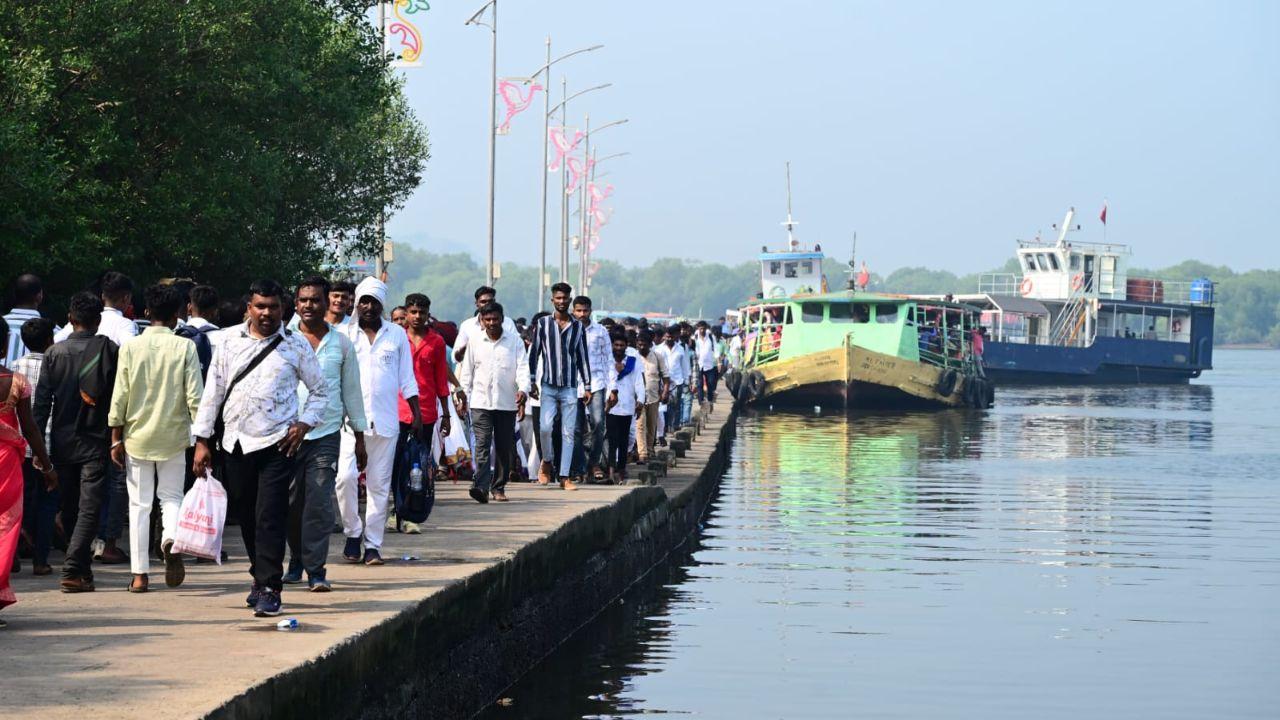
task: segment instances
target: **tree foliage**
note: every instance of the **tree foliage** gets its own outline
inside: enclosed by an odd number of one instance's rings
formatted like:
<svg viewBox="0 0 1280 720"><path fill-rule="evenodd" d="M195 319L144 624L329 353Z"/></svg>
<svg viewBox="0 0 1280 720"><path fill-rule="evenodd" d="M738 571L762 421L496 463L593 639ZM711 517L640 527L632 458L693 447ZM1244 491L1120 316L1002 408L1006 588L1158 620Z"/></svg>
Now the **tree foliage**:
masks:
<svg viewBox="0 0 1280 720"><path fill-rule="evenodd" d="M244 288L252 277L266 275L289 281L339 252L370 253L376 249L379 213L400 207L419 181L427 155L426 138L387 67L377 33L362 15L360 2L301 0L43 0L39 3L0 0L0 266L9 275L25 270L41 273L55 298L82 287L107 267L124 271L145 282L162 276L188 276L226 288Z"/></svg>

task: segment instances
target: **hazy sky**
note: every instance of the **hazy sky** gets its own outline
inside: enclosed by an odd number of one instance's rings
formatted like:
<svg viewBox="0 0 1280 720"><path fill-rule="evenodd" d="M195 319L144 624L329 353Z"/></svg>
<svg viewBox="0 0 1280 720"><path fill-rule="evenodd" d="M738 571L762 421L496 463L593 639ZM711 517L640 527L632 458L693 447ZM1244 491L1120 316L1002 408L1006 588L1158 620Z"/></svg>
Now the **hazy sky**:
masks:
<svg viewBox="0 0 1280 720"><path fill-rule="evenodd" d="M785 217L784 161L791 160L797 235L843 258L856 229L860 256L876 271L920 264L966 272L991 268L1012 255L1014 238L1031 238L1076 205L1084 227L1075 240L1102 240L1097 214L1105 197L1110 202L1108 240L1133 245L1136 263L1152 268L1191 258L1243 268L1280 268L1275 212L1280 193L1280 2L907 2L803 2L499 0L499 75L528 75L544 62L544 36L552 34L554 55L601 42L606 48L567 60L553 68L553 105L565 75L571 92L608 81L615 85L570 103L571 125L590 112L593 125L630 118L595 138L601 154L632 153L599 167L616 188L598 256L635 264L666 256L737 262L784 238L779 223ZM485 253L489 31L462 25L483 1L435 0L425 22L425 67L408 70L407 94L431 134L431 155L423 184L387 228L392 237L429 249ZM498 141L497 260L536 264L539 226L541 98ZM551 204L551 239L559 205Z"/></svg>

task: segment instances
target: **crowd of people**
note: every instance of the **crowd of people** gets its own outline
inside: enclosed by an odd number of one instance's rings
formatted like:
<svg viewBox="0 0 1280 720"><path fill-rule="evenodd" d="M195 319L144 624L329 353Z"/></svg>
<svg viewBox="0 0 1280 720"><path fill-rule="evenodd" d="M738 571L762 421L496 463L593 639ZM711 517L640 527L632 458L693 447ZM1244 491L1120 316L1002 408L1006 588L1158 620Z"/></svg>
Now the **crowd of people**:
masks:
<svg viewBox="0 0 1280 720"><path fill-rule="evenodd" d="M287 289L271 279L257 281L242 295L227 296L210 286L177 279L139 289L126 274L106 272L92 288L72 295L62 325L40 312L45 299L41 279L28 273L17 277L8 289L13 302L0 330L0 609L17 601L9 580L27 561L34 576L51 575L54 549L65 551L58 583L66 594L95 591L94 564L130 564L129 593L149 592L152 557L161 562L166 587L182 585L190 559L173 550L184 495L200 477L215 477L227 490L229 524L238 524L251 574L246 604L259 617L278 615L286 583L322 593L333 588L327 573L330 536L342 532L345 562L378 567L386 531L417 534L422 528L395 513L396 460L413 440L430 450L431 476L470 481L469 496L479 503L507 502L508 483L522 481L572 492L583 484L627 484L629 463L648 463L668 436L690 421L695 403L713 403L730 354L731 325L678 322L663 327L639 318L595 320L591 299L561 282L550 289L552 312L512 319L489 286L475 290L475 315L458 324L433 317L429 296L413 292L393 307L384 281L369 276L357 283L314 276Z"/></svg>

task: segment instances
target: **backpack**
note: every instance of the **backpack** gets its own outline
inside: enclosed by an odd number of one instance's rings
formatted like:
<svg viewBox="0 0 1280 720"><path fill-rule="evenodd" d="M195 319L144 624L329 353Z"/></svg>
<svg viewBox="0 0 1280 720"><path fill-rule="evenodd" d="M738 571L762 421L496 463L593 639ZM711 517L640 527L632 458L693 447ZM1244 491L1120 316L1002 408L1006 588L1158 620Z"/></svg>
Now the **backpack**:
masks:
<svg viewBox="0 0 1280 720"><path fill-rule="evenodd" d="M401 522L411 522L418 524L426 522L433 508L435 499L435 465L430 444L426 444L420 441L409 431L401 433L401 439L397 446L393 469L392 490L397 520ZM410 489L410 475L415 461L423 472L423 488L417 492Z"/></svg>
<svg viewBox="0 0 1280 720"><path fill-rule="evenodd" d="M103 336L95 336L86 347L79 359L80 365L77 371L78 389L81 401L81 405L77 413L75 428L79 431L105 431L114 387L115 369L115 358L110 357L115 349L114 342Z"/></svg>
<svg viewBox="0 0 1280 720"><path fill-rule="evenodd" d="M212 354L212 345L206 334L217 330L215 326L210 325L197 329L190 325L183 325L174 330L175 335L192 340L196 346L197 355L201 368L201 378L206 380Z"/></svg>

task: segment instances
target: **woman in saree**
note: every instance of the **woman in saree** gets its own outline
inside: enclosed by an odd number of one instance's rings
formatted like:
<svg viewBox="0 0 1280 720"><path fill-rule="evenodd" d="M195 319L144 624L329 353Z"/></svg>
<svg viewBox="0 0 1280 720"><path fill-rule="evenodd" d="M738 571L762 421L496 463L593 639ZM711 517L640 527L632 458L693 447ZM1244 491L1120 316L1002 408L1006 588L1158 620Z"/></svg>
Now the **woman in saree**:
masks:
<svg viewBox="0 0 1280 720"><path fill-rule="evenodd" d="M57 479L41 434L34 425L31 402L32 389L24 376L0 366L0 609L17 602L10 583L10 575L22 527L23 493L23 460L28 443L33 450L33 465L41 472L48 487L56 487ZM7 347L9 329L7 323L0 321L0 347ZM0 616L0 629L8 624Z"/></svg>

